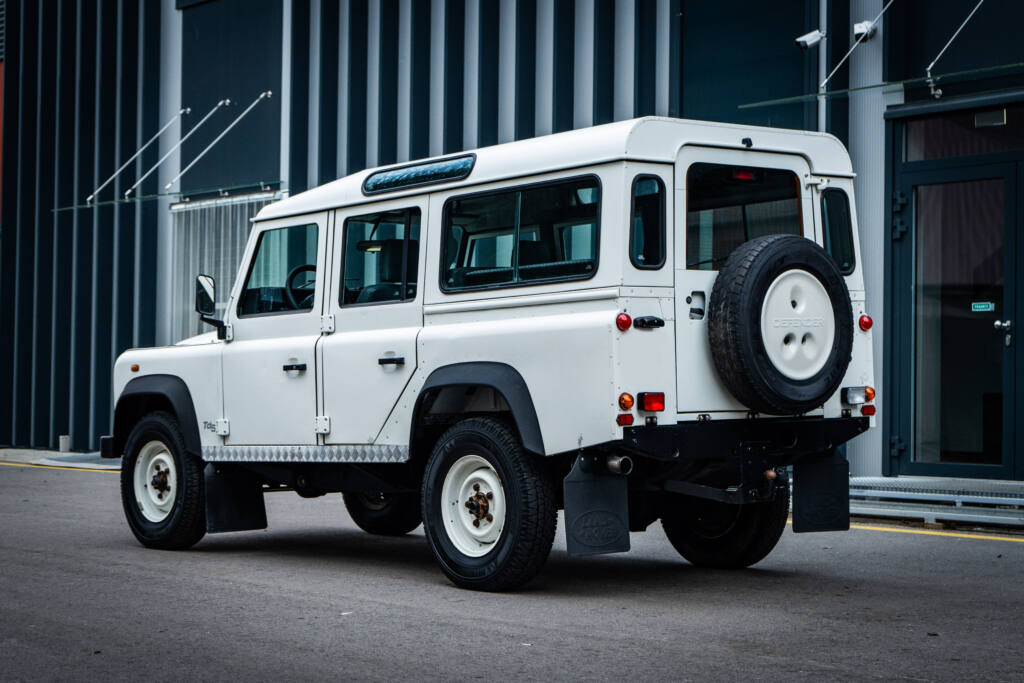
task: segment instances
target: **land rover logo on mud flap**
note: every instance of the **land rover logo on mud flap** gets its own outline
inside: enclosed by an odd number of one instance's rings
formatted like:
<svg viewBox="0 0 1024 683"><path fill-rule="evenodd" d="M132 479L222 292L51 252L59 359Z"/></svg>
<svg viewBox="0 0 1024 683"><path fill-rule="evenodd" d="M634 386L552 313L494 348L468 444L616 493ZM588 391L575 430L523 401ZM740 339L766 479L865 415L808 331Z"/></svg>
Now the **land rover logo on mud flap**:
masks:
<svg viewBox="0 0 1024 683"><path fill-rule="evenodd" d="M593 547L604 547L617 541L621 533L622 524L620 519L613 513L602 510L593 510L582 515L573 522L573 534L581 543Z"/></svg>
<svg viewBox="0 0 1024 683"><path fill-rule="evenodd" d="M777 318L773 320L772 325L777 328L784 327L824 327L825 323L824 318L818 317L810 317L806 318Z"/></svg>

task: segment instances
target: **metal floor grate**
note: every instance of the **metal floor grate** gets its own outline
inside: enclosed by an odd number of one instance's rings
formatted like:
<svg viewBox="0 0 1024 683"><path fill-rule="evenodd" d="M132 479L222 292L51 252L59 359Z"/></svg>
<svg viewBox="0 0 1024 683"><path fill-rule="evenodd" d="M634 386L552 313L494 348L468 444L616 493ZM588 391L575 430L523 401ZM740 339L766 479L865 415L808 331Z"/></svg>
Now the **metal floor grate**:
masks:
<svg viewBox="0 0 1024 683"><path fill-rule="evenodd" d="M853 477L850 481L851 514L922 520L931 523L946 521L1018 526L1024 526L1024 482L932 477Z"/></svg>

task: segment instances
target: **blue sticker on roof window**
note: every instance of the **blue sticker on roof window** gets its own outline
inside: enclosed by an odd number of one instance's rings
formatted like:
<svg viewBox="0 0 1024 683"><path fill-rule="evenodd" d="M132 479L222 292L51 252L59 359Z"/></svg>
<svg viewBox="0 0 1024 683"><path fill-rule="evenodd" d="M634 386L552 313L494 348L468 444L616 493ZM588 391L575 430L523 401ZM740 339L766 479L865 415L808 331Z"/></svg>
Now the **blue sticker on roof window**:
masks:
<svg viewBox="0 0 1024 683"><path fill-rule="evenodd" d="M423 185L454 180L461 180L468 177L475 163L475 155L464 156L407 166L390 170L379 171L368 176L363 185L363 193L368 194L379 193Z"/></svg>

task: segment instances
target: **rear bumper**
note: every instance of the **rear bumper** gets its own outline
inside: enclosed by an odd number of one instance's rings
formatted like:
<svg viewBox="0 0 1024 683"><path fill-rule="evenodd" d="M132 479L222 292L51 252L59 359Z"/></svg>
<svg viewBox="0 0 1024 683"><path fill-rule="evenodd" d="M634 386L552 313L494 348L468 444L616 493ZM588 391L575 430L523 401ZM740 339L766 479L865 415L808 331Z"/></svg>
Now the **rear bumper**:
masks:
<svg viewBox="0 0 1024 683"><path fill-rule="evenodd" d="M629 427L624 430L623 446L639 455L669 462L755 457L777 466L792 464L807 456L824 454L869 429L869 419L865 417L833 418L802 417L798 418L762 418L735 420L690 421L667 425Z"/></svg>

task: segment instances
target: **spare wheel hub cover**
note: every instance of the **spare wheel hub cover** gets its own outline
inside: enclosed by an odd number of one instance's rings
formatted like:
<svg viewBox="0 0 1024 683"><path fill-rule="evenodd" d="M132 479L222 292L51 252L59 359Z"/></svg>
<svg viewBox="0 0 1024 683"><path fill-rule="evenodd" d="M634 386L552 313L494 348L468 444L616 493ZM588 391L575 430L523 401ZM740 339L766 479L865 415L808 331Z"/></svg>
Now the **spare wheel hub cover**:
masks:
<svg viewBox="0 0 1024 683"><path fill-rule="evenodd" d="M836 322L831 300L823 284L813 275L805 270L793 269L781 273L768 288L763 301L761 315L761 333L767 356L778 371L791 380L804 380L812 377L824 367L831 353L835 337Z"/></svg>

